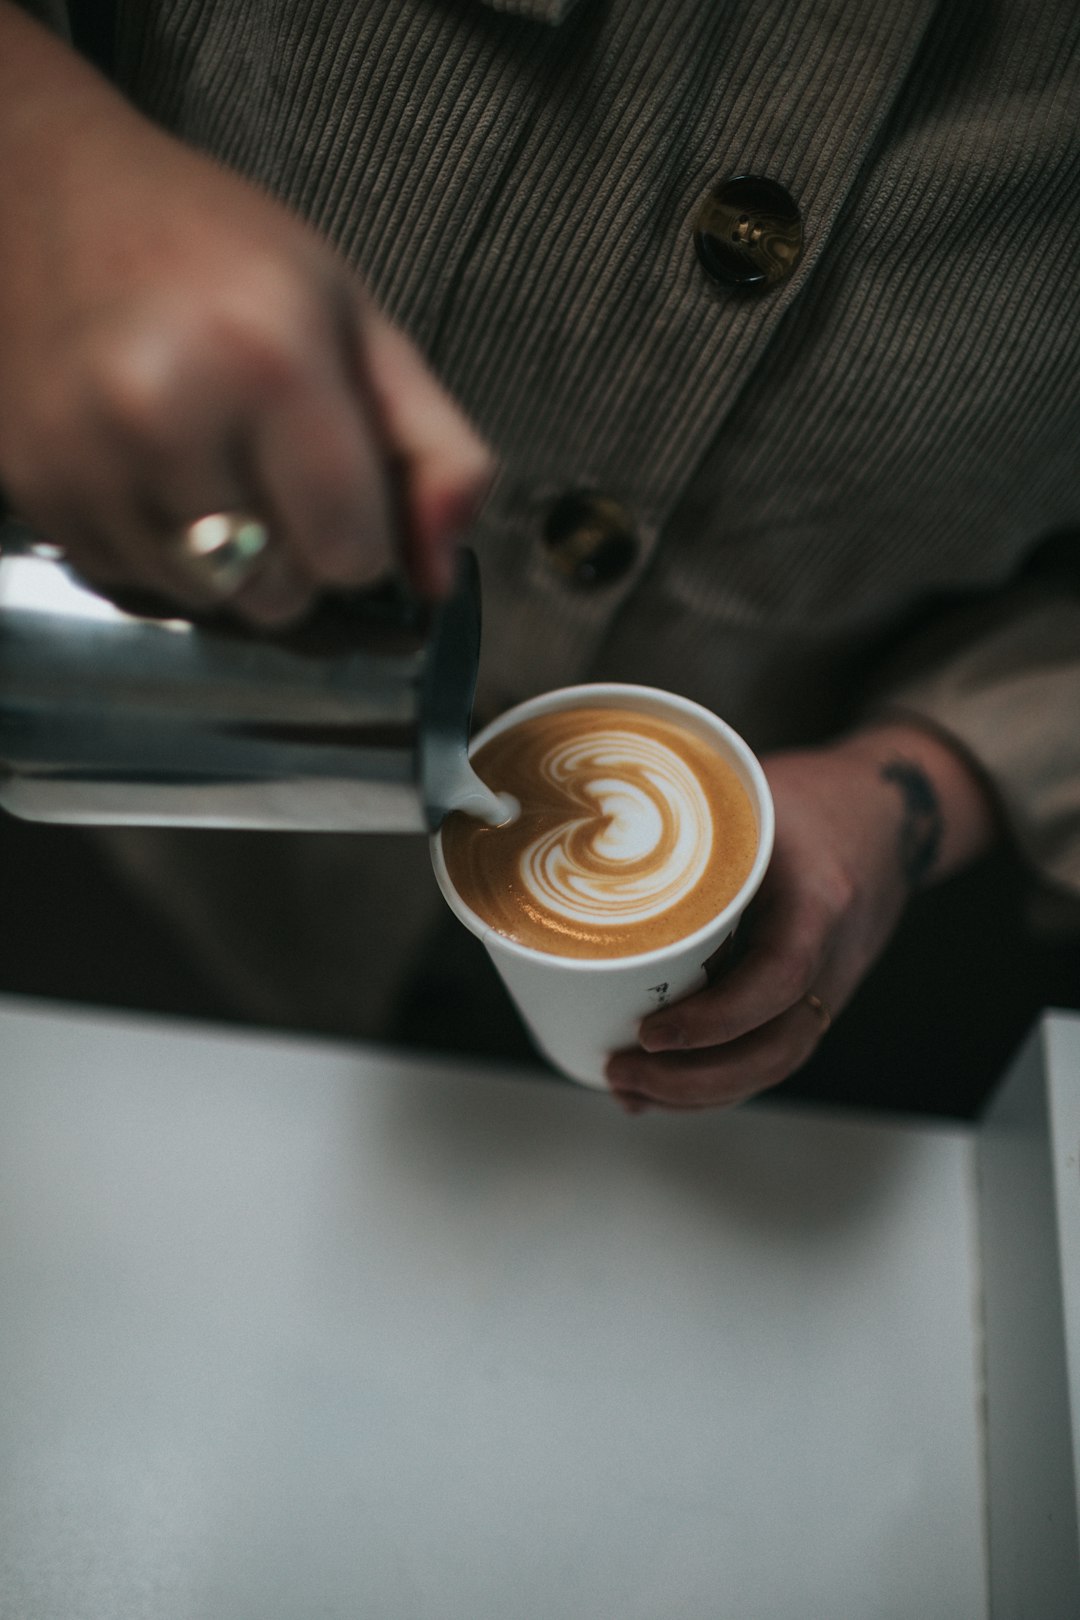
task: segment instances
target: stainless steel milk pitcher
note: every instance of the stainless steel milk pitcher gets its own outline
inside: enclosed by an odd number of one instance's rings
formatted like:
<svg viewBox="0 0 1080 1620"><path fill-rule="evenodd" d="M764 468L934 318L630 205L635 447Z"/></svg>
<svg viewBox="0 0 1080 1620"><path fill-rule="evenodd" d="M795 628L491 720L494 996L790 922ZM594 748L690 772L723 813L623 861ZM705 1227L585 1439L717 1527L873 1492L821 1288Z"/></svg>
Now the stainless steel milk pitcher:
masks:
<svg viewBox="0 0 1080 1620"><path fill-rule="evenodd" d="M10 524L0 530L0 805L20 816L45 821L349 831L432 831L475 783L465 752L479 655L479 585L475 558L466 553L453 597L432 612L394 592L329 601L302 627L285 635L257 636L230 625L124 613L78 582L56 555Z"/></svg>

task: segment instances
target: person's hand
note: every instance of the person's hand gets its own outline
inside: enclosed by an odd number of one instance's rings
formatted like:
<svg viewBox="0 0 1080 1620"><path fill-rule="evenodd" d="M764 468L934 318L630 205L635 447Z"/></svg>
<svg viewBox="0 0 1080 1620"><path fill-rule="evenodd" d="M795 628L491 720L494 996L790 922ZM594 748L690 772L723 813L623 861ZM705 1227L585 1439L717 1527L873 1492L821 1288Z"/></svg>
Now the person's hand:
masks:
<svg viewBox="0 0 1080 1620"><path fill-rule="evenodd" d="M421 593L440 596L450 583L456 539L474 515L493 472L490 455L406 338L378 313L347 266L307 227L253 187L150 125L66 49L0 0L0 160L0 203L5 245L0 260L0 486L19 515L66 551L74 566L99 589L148 591L195 610L213 599L176 542L186 525L214 511L249 512L264 522L271 537L265 560L230 605L254 620L274 624L297 616L324 587L361 587L385 575L398 560Z"/></svg>
<svg viewBox="0 0 1080 1620"><path fill-rule="evenodd" d="M862 733L828 748L777 754L763 761L776 807L776 836L773 858L758 895L744 919L745 948L733 966L703 990L643 1020L639 1048L617 1054L609 1061L608 1082L623 1107L632 1114L655 1106L677 1109L730 1106L789 1077L809 1058L886 944L915 886L944 877L982 851L994 835L994 812L984 784L962 758L936 736L915 726L895 724Z"/></svg>

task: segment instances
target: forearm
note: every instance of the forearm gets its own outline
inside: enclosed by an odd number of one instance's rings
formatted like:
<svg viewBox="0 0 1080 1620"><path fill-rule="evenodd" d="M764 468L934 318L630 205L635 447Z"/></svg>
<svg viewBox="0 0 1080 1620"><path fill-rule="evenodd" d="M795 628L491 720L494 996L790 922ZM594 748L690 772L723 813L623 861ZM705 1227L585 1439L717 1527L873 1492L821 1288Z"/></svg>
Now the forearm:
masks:
<svg viewBox="0 0 1080 1620"><path fill-rule="evenodd" d="M930 727L896 718L866 726L834 745L838 755L864 767L867 794L879 799L883 814L894 821L897 856L905 880L912 889L933 884L957 872L988 851L1000 836L1000 820L991 788L960 748Z"/></svg>

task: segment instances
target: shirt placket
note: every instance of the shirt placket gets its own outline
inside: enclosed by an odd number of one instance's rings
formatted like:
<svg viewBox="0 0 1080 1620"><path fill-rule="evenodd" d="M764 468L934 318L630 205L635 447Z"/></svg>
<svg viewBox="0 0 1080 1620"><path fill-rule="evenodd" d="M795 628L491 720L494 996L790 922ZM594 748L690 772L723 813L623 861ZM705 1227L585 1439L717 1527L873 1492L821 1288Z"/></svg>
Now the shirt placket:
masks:
<svg viewBox="0 0 1080 1620"><path fill-rule="evenodd" d="M930 2L885 8L838 0L798 27L791 7L756 7L724 40L725 71L711 84L695 81L686 61L709 44L695 6L668 20L686 39L663 54L640 13L620 16L593 50L615 72L644 64L631 99L606 105L585 142L565 106L542 109L499 204L459 272L452 309L443 309L438 362L465 400L497 401L492 420L508 451L508 465L477 533L490 605L481 703L492 710L522 695L582 678L629 598L648 589L649 565L667 521L783 322L798 318L799 296L827 253L830 233L849 201L912 68L935 8ZM741 285L730 268L777 252L776 222L788 204L799 235L776 275L756 286ZM634 141L661 142L665 120L677 127L678 163L638 161ZM570 310L557 359L546 353L552 308ZM675 115L674 98L688 86L700 103ZM581 532L566 523L573 509L581 514Z"/></svg>

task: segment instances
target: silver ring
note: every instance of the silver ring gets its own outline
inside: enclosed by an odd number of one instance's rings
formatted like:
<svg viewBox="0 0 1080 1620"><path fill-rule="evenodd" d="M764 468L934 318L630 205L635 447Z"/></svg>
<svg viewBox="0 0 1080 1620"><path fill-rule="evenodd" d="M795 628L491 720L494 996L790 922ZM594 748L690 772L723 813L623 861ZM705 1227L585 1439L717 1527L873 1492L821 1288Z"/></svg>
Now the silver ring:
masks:
<svg viewBox="0 0 1080 1620"><path fill-rule="evenodd" d="M176 544L176 552L186 569L216 596L225 599L235 594L253 573L265 556L270 541L266 524L248 512L216 512L205 516L183 528Z"/></svg>

